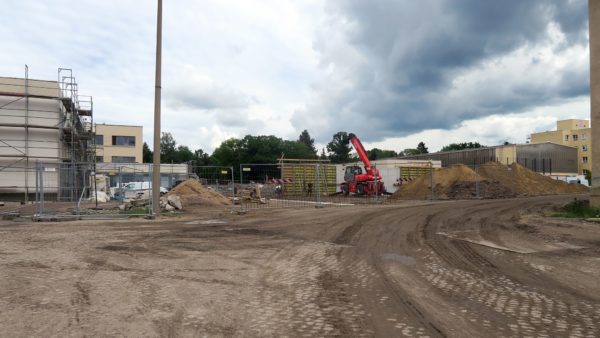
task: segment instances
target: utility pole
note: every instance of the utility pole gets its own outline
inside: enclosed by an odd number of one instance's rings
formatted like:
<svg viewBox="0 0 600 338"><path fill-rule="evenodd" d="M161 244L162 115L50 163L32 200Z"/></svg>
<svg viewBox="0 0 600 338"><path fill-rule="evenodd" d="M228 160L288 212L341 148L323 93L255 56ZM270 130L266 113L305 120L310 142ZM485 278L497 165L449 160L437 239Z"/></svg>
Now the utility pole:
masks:
<svg viewBox="0 0 600 338"><path fill-rule="evenodd" d="M590 198L590 205L596 208L600 208L600 2L596 0L588 0L589 27L590 75L591 126L591 138L590 138L592 157L592 171Z"/></svg>
<svg viewBox="0 0 600 338"><path fill-rule="evenodd" d="M161 63L162 41L162 0L158 0L157 19L157 31L156 54L155 94L154 119L154 142L153 163L152 186L152 207L154 216L158 216L160 212L160 205L159 201L160 197L160 155L161 119Z"/></svg>

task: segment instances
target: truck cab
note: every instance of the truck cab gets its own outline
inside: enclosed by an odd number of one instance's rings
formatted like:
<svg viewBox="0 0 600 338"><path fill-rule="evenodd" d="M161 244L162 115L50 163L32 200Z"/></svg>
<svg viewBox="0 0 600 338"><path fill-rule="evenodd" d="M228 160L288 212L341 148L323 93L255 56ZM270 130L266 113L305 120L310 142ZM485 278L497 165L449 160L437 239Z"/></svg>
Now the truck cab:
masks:
<svg viewBox="0 0 600 338"><path fill-rule="evenodd" d="M355 175L358 175L363 173L362 168L359 166L349 166L345 168L344 180L347 182L353 181L355 179Z"/></svg>

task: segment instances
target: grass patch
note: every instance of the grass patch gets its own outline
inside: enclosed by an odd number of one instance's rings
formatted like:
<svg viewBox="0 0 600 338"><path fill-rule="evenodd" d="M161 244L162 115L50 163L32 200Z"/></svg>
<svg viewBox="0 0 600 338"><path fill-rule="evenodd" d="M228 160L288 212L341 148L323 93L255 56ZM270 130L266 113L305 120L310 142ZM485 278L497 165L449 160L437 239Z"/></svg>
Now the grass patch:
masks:
<svg viewBox="0 0 600 338"><path fill-rule="evenodd" d="M551 215L552 217L575 218L580 218L584 219L589 218L600 218L600 209L591 207L590 208L589 201L583 200L574 199L574 200L561 208Z"/></svg>
<svg viewBox="0 0 600 338"><path fill-rule="evenodd" d="M147 207L135 207L128 210L125 210L123 213L127 215L134 216L142 217L149 214L149 208Z"/></svg>

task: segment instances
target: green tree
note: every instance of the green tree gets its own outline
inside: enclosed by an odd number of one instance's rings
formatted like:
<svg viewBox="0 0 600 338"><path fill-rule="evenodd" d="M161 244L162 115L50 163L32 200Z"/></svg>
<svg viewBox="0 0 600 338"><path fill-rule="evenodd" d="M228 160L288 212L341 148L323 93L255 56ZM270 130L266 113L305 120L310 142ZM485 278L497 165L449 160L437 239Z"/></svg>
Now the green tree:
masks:
<svg viewBox="0 0 600 338"><path fill-rule="evenodd" d="M199 149L194 151L194 157L193 161L196 166L205 166L210 165L210 158L209 154L204 152L203 149Z"/></svg>
<svg viewBox="0 0 600 338"><path fill-rule="evenodd" d="M454 151L466 149L472 149L484 147L479 143L477 142L463 142L461 143L452 143L445 146L441 149L441 152Z"/></svg>
<svg viewBox="0 0 600 338"><path fill-rule="evenodd" d="M369 160L375 160L379 159L397 157L398 155L399 154L392 150L384 150L376 148L367 151L367 153Z"/></svg>
<svg viewBox="0 0 600 338"><path fill-rule="evenodd" d="M591 187L592 181L592 177L591 172L590 170L586 170L585 173L585 178L588 182L588 183Z"/></svg>
<svg viewBox="0 0 600 338"><path fill-rule="evenodd" d="M428 148L426 147L424 142L419 142L416 149L418 150L420 154L427 154L428 152Z"/></svg>
<svg viewBox="0 0 600 338"><path fill-rule="evenodd" d="M314 151L310 148L305 143L298 141L294 141L284 140L282 143L282 147L281 152L286 158L303 159L316 159L316 150Z"/></svg>
<svg viewBox="0 0 600 338"><path fill-rule="evenodd" d="M309 133L305 128L299 136L298 142L300 142L304 144L310 149L314 156L315 158L317 155L317 151L314 145L314 138L311 138Z"/></svg>
<svg viewBox="0 0 600 338"><path fill-rule="evenodd" d="M143 145L143 163L152 163L153 161L153 153L146 142L144 142Z"/></svg>
<svg viewBox="0 0 600 338"><path fill-rule="evenodd" d="M347 132L338 132L332 136L332 141L327 144L327 149L330 154L329 159L334 163L347 163L351 161L351 155L350 157L351 147L349 144L349 140Z"/></svg>
<svg viewBox="0 0 600 338"><path fill-rule="evenodd" d="M176 142L173 137L171 133L167 132L163 132L160 141L160 145L161 163L172 163L176 161Z"/></svg>
<svg viewBox="0 0 600 338"><path fill-rule="evenodd" d="M283 140L273 135L265 136L266 135L254 136L248 135L243 138L242 156L246 159L246 163L255 163L259 164L266 163L274 163L283 155L283 145L282 147Z"/></svg>
<svg viewBox="0 0 600 338"><path fill-rule="evenodd" d="M291 141L282 139L272 135L267 136L263 135L257 136L247 135L242 139L230 139L223 142L213 153L210 160L216 165L228 166L232 165L236 166L240 164L261 164L276 163L282 156L286 158L305 159L314 159L315 155L307 145L299 141Z"/></svg>
<svg viewBox="0 0 600 338"><path fill-rule="evenodd" d="M183 145L179 145L177 148L175 153L173 162L176 163L185 163L194 160L194 154L189 148L189 147Z"/></svg>
<svg viewBox="0 0 600 338"><path fill-rule="evenodd" d="M214 151L211 157L211 162L216 165L221 166L226 166L233 165L237 167L241 164L242 160L242 150L243 146L242 144L242 140L234 138L230 138L230 139L223 141Z"/></svg>

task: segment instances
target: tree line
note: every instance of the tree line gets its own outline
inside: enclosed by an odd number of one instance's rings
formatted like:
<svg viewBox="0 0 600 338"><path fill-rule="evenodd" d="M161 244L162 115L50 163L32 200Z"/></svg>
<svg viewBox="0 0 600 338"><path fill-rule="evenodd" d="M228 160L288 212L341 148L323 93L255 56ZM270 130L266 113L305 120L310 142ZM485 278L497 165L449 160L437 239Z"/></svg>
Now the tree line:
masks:
<svg viewBox="0 0 600 338"><path fill-rule="evenodd" d="M314 140L306 129L299 136L297 140L287 140L271 135L261 135L257 136L247 135L242 138L231 138L224 141L210 154L201 149L192 150L187 146L178 144L170 132L162 133L160 142L161 146L161 163L192 163L198 166L205 166L209 165L222 166L245 164L263 164L276 163L280 158L303 159L312 160L317 159L328 160L334 163L346 163L353 162L358 160L349 142L348 132L338 132L332 136L332 140L319 153L315 147ZM419 142L416 148L408 148L398 152L390 150L375 148L366 151L370 160L408 156L428 153L428 149L424 142ZM481 147L479 143L468 142L470 143L454 143L444 147L441 151L447 151ZM144 163L151 163L153 159L153 152L145 141L143 147L143 157Z"/></svg>

